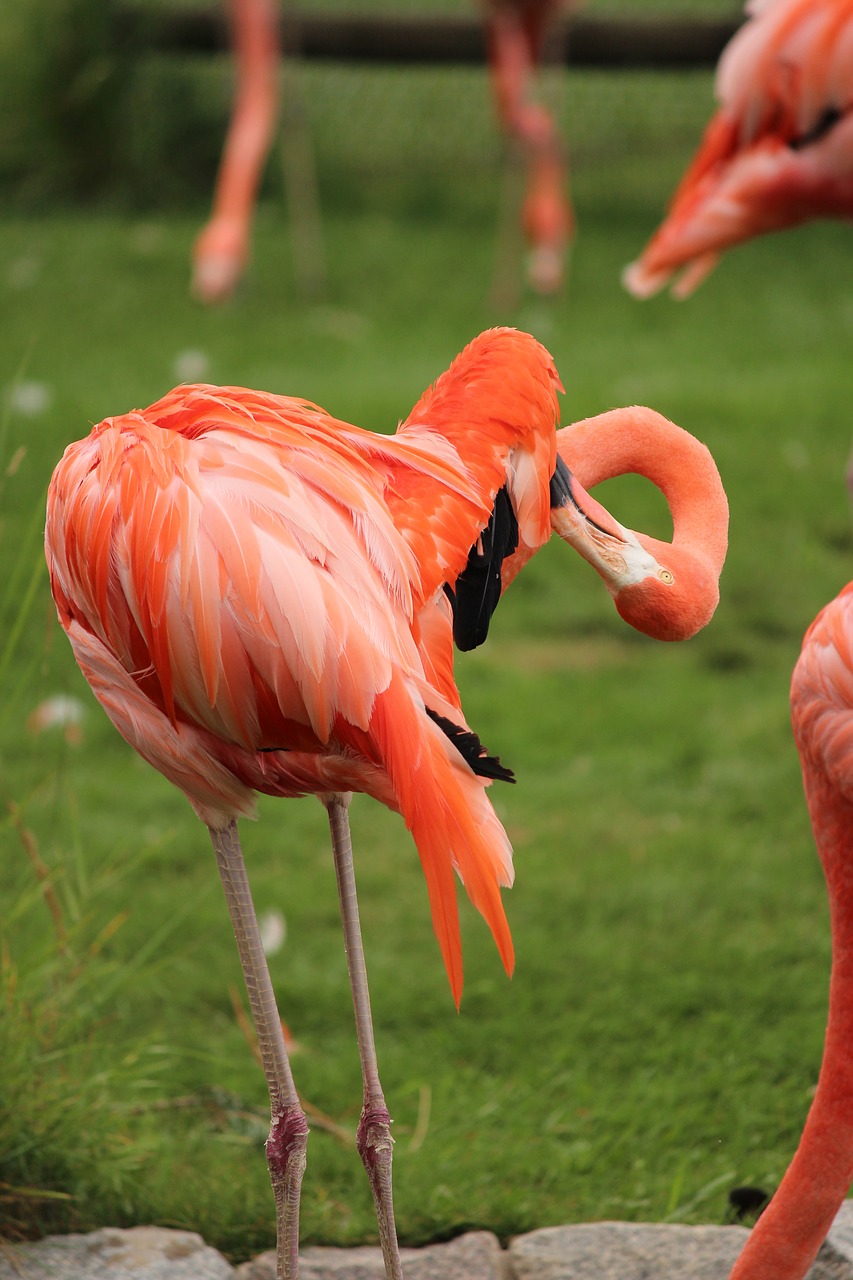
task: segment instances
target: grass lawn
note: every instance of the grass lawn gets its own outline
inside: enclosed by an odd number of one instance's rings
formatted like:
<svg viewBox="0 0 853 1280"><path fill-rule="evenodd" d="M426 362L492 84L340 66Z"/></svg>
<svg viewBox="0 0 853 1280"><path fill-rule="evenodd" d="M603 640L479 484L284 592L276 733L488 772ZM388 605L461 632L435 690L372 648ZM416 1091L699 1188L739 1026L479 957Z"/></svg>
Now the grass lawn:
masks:
<svg viewBox="0 0 853 1280"><path fill-rule="evenodd" d="M688 304L632 301L619 287L619 272L648 236L708 110L710 80L580 77L564 91L580 226L568 294L552 303L525 298L498 313L487 304L499 187L488 113L473 72L457 76L453 132L397 133L394 149L374 165L353 111L358 83L343 70L325 98L306 73L323 186L329 291L322 301L303 301L293 286L287 217L274 194L260 209L251 277L233 305L205 312L186 297L188 251L203 213L52 212L0 221L0 677L0 1235L154 1221L198 1230L236 1260L273 1242L273 1209L264 1160L265 1088L234 1007L243 998L237 959L206 833L181 796L125 748L89 695L53 615L40 548L45 483L64 446L105 415L149 403L187 375L302 395L361 425L388 431L470 336L498 320L533 330L552 350L566 386L565 422L623 403L650 403L707 442L718 461L732 503L731 550L715 621L685 646L661 646L627 631L595 576L562 545L547 548L502 603L487 647L457 663L467 716L488 746L517 771L518 786L494 792L516 850L517 885L506 898L519 961L508 983L481 922L463 905L467 985L459 1017L445 985L414 847L398 819L364 798L353 803L354 836L381 1070L396 1130L395 1180L400 1233L407 1244L450 1234L471 1223L508 1235L541 1225L603 1218L722 1222L729 1188L748 1181L773 1189L794 1149L819 1066L829 962L827 911L788 723L787 685L805 627L851 575L851 511L843 477L853 426L849 409L853 304L843 283L853 244L849 227L817 225L736 250ZM242 832L259 909L284 913L288 939L271 961L303 1096L343 1132L314 1126L304 1192L303 1239L336 1244L375 1238L369 1194L352 1142L360 1104L360 1081L324 811L309 800L261 803L261 821ZM659 500L640 483L614 481L599 493L623 522L660 534L667 528ZM57 693L84 704L79 741L27 727L33 709ZM410 75L405 86L423 120L437 82ZM650 124L678 100L665 151L654 147ZM373 114L394 88L379 78Z"/></svg>

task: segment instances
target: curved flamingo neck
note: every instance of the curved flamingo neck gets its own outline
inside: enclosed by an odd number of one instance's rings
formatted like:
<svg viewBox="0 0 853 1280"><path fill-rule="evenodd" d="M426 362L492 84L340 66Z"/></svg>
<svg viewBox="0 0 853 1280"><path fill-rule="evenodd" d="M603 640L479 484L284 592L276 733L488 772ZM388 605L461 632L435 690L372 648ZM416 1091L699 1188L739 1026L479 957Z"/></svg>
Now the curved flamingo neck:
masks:
<svg viewBox="0 0 853 1280"><path fill-rule="evenodd" d="M833 955L827 1028L820 1076L798 1149L767 1209L763 1212L731 1274L730 1280L800 1280L811 1265L853 1180L853 926L853 804L841 797L825 776L805 758L803 767L805 786L815 837L825 872L830 898Z"/></svg>
<svg viewBox="0 0 853 1280"><path fill-rule="evenodd" d="M719 474L708 449L691 435L651 409L637 406L612 410L565 427L558 434L558 449L564 460L585 490L621 474L636 473L646 477L661 490L667 501L673 521L673 545L692 551L707 561L717 576L721 572L727 549L728 505Z"/></svg>

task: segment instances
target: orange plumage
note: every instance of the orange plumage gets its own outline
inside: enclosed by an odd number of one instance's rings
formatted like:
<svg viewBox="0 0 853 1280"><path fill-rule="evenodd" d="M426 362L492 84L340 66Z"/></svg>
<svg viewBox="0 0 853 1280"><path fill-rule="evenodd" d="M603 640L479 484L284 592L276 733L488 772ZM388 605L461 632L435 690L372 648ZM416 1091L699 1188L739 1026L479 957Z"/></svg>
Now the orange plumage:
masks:
<svg viewBox="0 0 853 1280"><path fill-rule="evenodd" d="M308 1125L295 1088L235 821L254 812L255 791L284 797L316 793L328 811L364 1086L356 1144L370 1179L388 1280L403 1280L392 1203L390 1118L379 1081L360 928L347 811L352 790L364 791L402 814L414 837L427 882L433 920L456 1003L463 987L454 870L490 927L508 972L514 957L499 888L512 882L511 846L486 794L491 781L513 777L481 744L465 723L453 674L453 650L482 643L503 589L554 530L597 568L625 620L665 640L686 638L708 622L715 608L726 545L727 504L717 470L705 447L649 409L620 410L556 432L558 377L550 355L531 336L500 328L477 337L423 396L392 438L361 431L300 400L237 388L179 387L149 408L106 419L65 452L49 488L45 546L56 607L84 676L118 730L139 753L183 791L208 827L236 938L272 1106L267 1158L277 1207L278 1280L296 1280L299 1207ZM645 470L664 492L674 518L671 544L623 529L582 487L627 470Z"/></svg>

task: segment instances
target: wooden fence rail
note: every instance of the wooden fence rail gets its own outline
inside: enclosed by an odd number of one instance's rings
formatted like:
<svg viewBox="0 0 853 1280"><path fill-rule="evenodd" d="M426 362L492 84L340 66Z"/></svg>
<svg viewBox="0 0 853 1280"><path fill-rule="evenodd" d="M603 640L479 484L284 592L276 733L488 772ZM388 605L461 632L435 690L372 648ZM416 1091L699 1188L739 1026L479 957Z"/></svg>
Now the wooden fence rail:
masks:
<svg viewBox="0 0 853 1280"><path fill-rule="evenodd" d="M482 25L476 13L461 17L427 16L315 14L287 11L282 14L281 31L284 50L306 59L393 64L481 64L486 59ZM640 19L594 18L579 14L555 24L550 34L547 61L575 66L614 69L682 69L713 66L739 24L737 20L678 20L661 16ZM151 49L200 53L227 49L228 31L222 7L149 9L121 0L114 5L117 38L123 43Z"/></svg>

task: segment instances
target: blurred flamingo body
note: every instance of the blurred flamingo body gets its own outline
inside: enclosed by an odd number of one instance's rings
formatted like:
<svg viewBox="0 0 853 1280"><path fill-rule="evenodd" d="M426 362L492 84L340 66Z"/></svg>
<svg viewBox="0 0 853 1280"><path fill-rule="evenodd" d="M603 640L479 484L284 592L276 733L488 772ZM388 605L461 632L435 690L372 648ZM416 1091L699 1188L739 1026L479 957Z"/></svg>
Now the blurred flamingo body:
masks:
<svg viewBox="0 0 853 1280"><path fill-rule="evenodd" d="M564 279L565 257L574 232L574 216L568 192L567 163L555 121L549 111L533 99L533 83L541 58L548 25L561 6L561 0L487 0L485 14L487 49L497 116L506 135L520 147L526 169L526 188L520 218L530 250L527 272L531 285L542 294L558 291Z"/></svg>
<svg viewBox="0 0 853 1280"><path fill-rule="evenodd" d="M676 271L683 273L671 290L676 297L687 297L714 267L721 252L752 237L820 217L853 218L853 0L750 0L745 9L749 18L724 49L717 71L716 92L720 107L709 123L696 155L677 188L665 218L636 262L625 269L624 284L636 296L647 297L662 288Z"/></svg>
<svg viewBox="0 0 853 1280"><path fill-rule="evenodd" d="M300 400L237 388L179 387L150 408L107 419L65 453L53 476L48 499L46 552L57 611L84 675L118 730L139 753L183 791L211 833L242 962L271 1098L272 1120L267 1152L277 1205L278 1273L287 1280L297 1274L298 1206L308 1129L294 1087L237 838L236 818L253 815L255 791L283 797L317 793L329 813L364 1080L358 1147L372 1183L387 1276L401 1280L392 1205L390 1120L379 1082L359 928L347 815L350 792L362 790L401 813L412 832L425 873L435 929L457 1005L463 980L453 871L488 924L508 973L514 958L499 888L512 882L511 846L486 794L491 781L513 777L467 727L453 675L453 648L481 644L503 589L555 529L599 570L625 619L665 639L683 638L705 624L714 611L726 540L726 499L708 450L649 410L624 410L558 433L556 429L559 380L548 352L527 335L500 328L476 338L427 392L391 438L359 430ZM667 494L675 521L672 545L642 538L619 526L568 471L566 456L595 483L653 447L662 455L655 478ZM679 467L690 465L686 500L679 505ZM639 415L643 446L630 439L632 414Z"/></svg>
<svg viewBox="0 0 853 1280"><path fill-rule="evenodd" d="M851 582L817 617L806 634L791 684L792 723L801 761L805 792L815 839L828 887L832 941L832 967L825 1046L818 1083L797 1151L774 1196L759 1219L731 1275L731 1280L802 1280L811 1265L853 1180L853 586Z"/></svg>
<svg viewBox="0 0 853 1280"><path fill-rule="evenodd" d="M278 19L276 0L230 0L231 26L237 73L237 84L234 105L216 183L211 219L198 235L193 251L192 293L208 304L229 298L242 277L249 258L252 220L257 192L275 126L279 95L278 85L280 54L277 25Z"/></svg>

